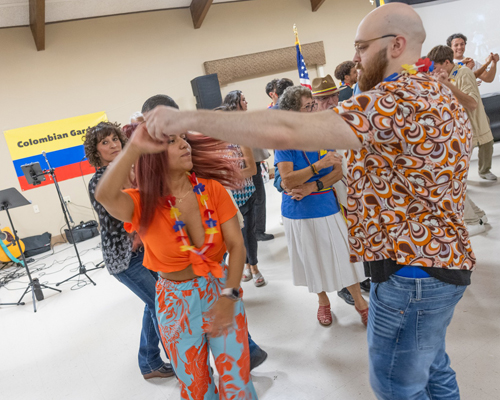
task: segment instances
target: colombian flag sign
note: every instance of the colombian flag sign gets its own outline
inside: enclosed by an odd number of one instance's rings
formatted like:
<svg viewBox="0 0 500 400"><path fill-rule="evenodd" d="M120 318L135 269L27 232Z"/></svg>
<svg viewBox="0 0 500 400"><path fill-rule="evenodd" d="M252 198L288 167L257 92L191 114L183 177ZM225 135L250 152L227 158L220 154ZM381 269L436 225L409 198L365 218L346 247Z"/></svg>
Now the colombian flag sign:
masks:
<svg viewBox="0 0 500 400"><path fill-rule="evenodd" d="M62 181L85 175L95 173L94 169L85 158L83 143L86 129L97 124L102 121L108 121L105 111L81 116L10 130L4 132L5 137L15 168L16 173L22 190L28 190L36 187L28 184L21 168L22 165L39 162L42 170L49 168L42 154L44 150L51 166L55 171L57 180ZM49 175L39 187L53 183Z"/></svg>

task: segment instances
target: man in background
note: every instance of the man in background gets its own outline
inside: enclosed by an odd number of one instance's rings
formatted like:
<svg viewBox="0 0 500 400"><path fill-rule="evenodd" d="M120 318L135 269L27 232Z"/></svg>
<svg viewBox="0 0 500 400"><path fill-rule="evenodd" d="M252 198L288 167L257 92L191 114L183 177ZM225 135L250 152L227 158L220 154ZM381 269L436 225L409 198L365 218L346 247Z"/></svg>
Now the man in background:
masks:
<svg viewBox="0 0 500 400"><path fill-rule="evenodd" d="M470 120L472 128L473 143L478 131L481 133L480 138L485 137L484 141L491 139L491 154L493 149L493 137L491 131L481 98L474 74L469 68L461 67L453 62L453 50L447 46L436 46L429 52L428 57L431 61L434 61L435 72L438 79L442 84L450 88L457 99L465 108ZM471 200L470 195L466 193L464 212L464 219L470 236L479 234L485 231L484 225L488 220L484 212ZM481 161L485 160L479 159L481 170Z"/></svg>
<svg viewBox="0 0 500 400"><path fill-rule="evenodd" d="M276 90L277 82L280 80L276 79L271 80L266 86L266 94L271 98L271 102L268 106L268 108L275 106L278 100L278 95L276 94Z"/></svg>
<svg viewBox="0 0 500 400"><path fill-rule="evenodd" d="M428 56L435 64L435 72L444 71L449 75L447 80L443 83L451 88L455 95L465 108L471 121L473 138L472 142L473 146L478 146L478 160L479 174L482 179L494 181L498 179L491 171L494 140L489 123L475 79L475 75L468 68L464 68L459 65L454 63L454 52L450 47L444 46L436 46L429 52ZM461 93L456 94L454 90L455 86Z"/></svg>
<svg viewBox="0 0 500 400"><path fill-rule="evenodd" d="M312 84L312 95L314 99L318 105L318 111L323 111L337 106L339 101L340 92L344 92L348 89L353 90L346 86L338 88L330 74L325 77L320 77L313 79Z"/></svg>
<svg viewBox="0 0 500 400"><path fill-rule="evenodd" d="M269 108L272 109L279 109L279 99L282 95L287 87L294 86L293 81L287 78L282 78L281 80L280 78L276 84L276 90L275 92L278 97L278 100L277 100L275 105Z"/></svg>
<svg viewBox="0 0 500 400"><path fill-rule="evenodd" d="M471 58L466 58L464 55L467 42L467 37L459 32L448 37L446 45L453 49L454 57L453 63L461 63L471 69L474 73L476 78L480 79L482 81L489 83L493 82L496 74L497 63L499 60L499 55L491 53L487 58L484 65L478 61Z"/></svg>
<svg viewBox="0 0 500 400"><path fill-rule="evenodd" d="M353 93L354 86L356 85L358 76L358 72L355 65L354 61L345 61L337 66L334 74L337 80L341 81L341 85L340 89L345 89L339 95L339 101L341 102L348 99L352 97Z"/></svg>

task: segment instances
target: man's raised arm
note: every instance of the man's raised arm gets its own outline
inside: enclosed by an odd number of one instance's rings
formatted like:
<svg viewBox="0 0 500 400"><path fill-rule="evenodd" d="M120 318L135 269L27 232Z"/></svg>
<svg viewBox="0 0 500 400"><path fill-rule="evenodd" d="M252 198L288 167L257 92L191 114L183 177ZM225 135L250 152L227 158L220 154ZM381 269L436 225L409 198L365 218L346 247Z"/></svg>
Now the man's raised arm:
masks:
<svg viewBox="0 0 500 400"><path fill-rule="evenodd" d="M232 143L238 144L254 148L295 149L311 151L327 148L344 149L356 149L361 147L361 143L347 123L335 112L329 111L308 114L295 112L276 111L234 112L218 113L204 110L183 112L163 106L159 106L145 115L148 133L154 138L161 141L170 135L178 135L189 131L193 131Z"/></svg>

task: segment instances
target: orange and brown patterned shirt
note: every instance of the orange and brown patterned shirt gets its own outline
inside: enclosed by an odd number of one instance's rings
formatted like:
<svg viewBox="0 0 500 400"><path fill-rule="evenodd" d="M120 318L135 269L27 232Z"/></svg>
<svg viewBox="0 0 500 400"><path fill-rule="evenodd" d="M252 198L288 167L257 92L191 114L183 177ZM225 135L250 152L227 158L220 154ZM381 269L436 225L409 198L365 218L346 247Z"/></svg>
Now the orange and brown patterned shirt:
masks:
<svg viewBox="0 0 500 400"><path fill-rule="evenodd" d="M471 151L471 126L466 112L449 90L427 74L418 73L414 75L399 75L395 80L381 83L371 90L345 101L335 109L351 127L362 143L362 149L348 151L348 222L351 262L390 259L401 265L467 270L473 270L475 259L463 218L465 191Z"/></svg>

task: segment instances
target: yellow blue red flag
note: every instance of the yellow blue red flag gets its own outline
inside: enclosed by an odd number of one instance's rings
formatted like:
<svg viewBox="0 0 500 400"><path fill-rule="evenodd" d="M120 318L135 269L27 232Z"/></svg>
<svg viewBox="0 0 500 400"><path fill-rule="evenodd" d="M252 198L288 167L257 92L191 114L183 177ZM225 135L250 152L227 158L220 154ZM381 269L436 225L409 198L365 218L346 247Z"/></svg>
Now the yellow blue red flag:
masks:
<svg viewBox="0 0 500 400"><path fill-rule="evenodd" d="M48 166L42 154L44 151L53 169L54 167L57 180L61 181L93 173L96 171L85 158L83 145L86 129L97 124L102 121L108 121L105 111L81 116L5 131L4 135L12 158L17 176L22 190L28 190L36 187L28 184L21 168L22 165L39 162L42 169L48 169ZM49 185L53 181L48 179L39 186Z"/></svg>

